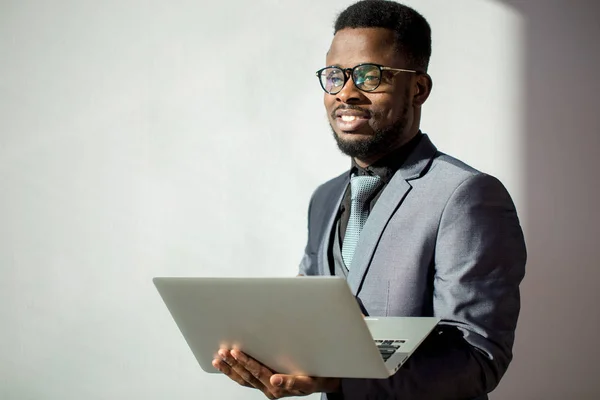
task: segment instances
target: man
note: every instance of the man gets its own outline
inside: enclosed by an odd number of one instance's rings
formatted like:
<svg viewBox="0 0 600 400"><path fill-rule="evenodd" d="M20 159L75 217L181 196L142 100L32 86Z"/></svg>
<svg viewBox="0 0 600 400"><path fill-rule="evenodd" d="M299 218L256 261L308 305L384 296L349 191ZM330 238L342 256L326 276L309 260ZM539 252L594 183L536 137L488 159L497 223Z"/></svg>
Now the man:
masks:
<svg viewBox="0 0 600 400"><path fill-rule="evenodd" d="M380 316L436 316L443 319L438 328L395 375L385 380L317 378L277 374L237 350L221 350L213 365L237 383L259 389L270 399L321 392L330 399L487 399L487 393L495 388L511 360L515 329L520 306L519 284L523 277L526 254L523 236L513 203L500 182L439 151L419 129L421 109L432 89L432 80L426 72L431 51L430 27L422 16L408 7L390 1L370 0L357 2L341 13L335 24L335 34L326 58L326 67L316 73L325 92L325 106L338 147L353 160L349 171L319 187L312 196L308 219L308 241L299 274L345 276L365 315Z"/></svg>

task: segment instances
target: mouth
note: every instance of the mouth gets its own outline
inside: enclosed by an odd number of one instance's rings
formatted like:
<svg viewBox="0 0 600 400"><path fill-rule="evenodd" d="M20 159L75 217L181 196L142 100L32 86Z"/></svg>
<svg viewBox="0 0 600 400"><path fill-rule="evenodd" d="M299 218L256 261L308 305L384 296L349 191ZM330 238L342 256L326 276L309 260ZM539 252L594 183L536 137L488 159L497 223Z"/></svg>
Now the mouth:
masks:
<svg viewBox="0 0 600 400"><path fill-rule="evenodd" d="M360 130L367 125L372 116L370 111L354 105L346 105L336 108L332 114L333 119L338 130L347 134L356 134Z"/></svg>
<svg viewBox="0 0 600 400"><path fill-rule="evenodd" d="M355 133L368 123L370 116L363 114L359 115L355 114L345 114L341 113L336 115L335 120L336 125L339 130L345 133Z"/></svg>

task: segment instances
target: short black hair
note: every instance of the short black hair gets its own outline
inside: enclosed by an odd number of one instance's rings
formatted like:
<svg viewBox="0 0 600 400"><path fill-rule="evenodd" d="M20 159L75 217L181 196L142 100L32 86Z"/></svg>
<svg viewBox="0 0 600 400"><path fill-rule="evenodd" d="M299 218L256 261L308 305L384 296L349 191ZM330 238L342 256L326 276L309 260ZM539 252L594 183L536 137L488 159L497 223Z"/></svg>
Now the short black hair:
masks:
<svg viewBox="0 0 600 400"><path fill-rule="evenodd" d="M347 28L386 28L394 32L397 49L408 60L410 67L422 71L427 71L431 53L431 29L425 18L412 8L393 1L383 0L361 0L346 8L337 18L334 25L334 35L340 30Z"/></svg>

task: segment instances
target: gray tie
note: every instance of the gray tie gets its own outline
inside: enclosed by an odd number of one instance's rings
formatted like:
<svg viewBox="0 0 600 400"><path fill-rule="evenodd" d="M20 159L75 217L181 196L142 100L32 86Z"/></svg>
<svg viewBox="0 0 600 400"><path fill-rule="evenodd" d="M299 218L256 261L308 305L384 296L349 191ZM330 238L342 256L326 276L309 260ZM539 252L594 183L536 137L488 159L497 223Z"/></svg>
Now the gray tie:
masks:
<svg viewBox="0 0 600 400"><path fill-rule="evenodd" d="M369 214L369 206L367 203L371 196L381 183L379 176L352 176L351 181L351 206L350 215L342 246L342 258L347 268L350 269L356 246L358 242L360 234Z"/></svg>

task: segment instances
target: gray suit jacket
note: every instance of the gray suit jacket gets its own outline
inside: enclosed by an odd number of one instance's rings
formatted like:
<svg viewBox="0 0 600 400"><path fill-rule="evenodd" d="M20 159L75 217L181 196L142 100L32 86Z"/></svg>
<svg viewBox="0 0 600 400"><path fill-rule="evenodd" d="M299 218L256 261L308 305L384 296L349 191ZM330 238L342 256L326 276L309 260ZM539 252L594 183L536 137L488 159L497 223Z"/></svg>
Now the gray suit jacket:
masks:
<svg viewBox="0 0 600 400"><path fill-rule="evenodd" d="M374 316L435 316L442 319L439 329L431 335L400 370L387 380L342 379L342 394L328 395L329 399L343 398L348 400L385 399L419 400L462 399L487 399L486 394L495 388L511 360L515 329L520 308L519 285L524 275L526 253L523 235L512 200L503 185L495 178L480 172L437 150L428 137L424 136L403 167L397 172L381 194L362 231L347 281L366 314ZM337 212L349 179L347 172L320 186L311 197L308 220L308 241L299 272L305 275L331 275L328 255Z"/></svg>

